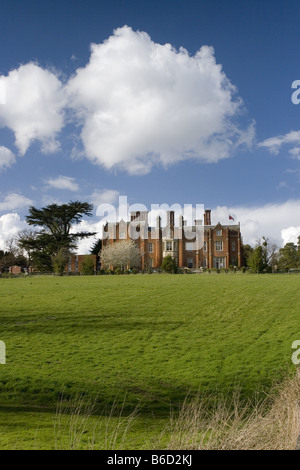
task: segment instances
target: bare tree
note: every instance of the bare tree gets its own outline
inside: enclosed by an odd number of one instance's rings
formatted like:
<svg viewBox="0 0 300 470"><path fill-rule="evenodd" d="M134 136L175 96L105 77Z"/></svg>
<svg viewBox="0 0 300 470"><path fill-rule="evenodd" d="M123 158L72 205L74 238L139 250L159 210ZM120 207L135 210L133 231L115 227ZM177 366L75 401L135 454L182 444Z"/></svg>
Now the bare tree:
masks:
<svg viewBox="0 0 300 470"><path fill-rule="evenodd" d="M123 240L116 243L103 247L100 255L101 263L104 268L108 268L113 267L114 269L118 268L122 270L133 268L139 268L141 264L142 253L133 240Z"/></svg>
<svg viewBox="0 0 300 470"><path fill-rule="evenodd" d="M29 269L32 265L32 251L30 247L30 246L25 245L28 240L35 240L38 233L34 231L29 229L24 229L18 233L17 238L16 236L16 241L20 249L24 250L27 256L28 263L28 267Z"/></svg>
<svg viewBox="0 0 300 470"><path fill-rule="evenodd" d="M269 268L273 271L275 267L278 263L278 248L276 244L271 242L267 237L263 236L262 238L261 245L263 249L263 260L266 268L270 267Z"/></svg>

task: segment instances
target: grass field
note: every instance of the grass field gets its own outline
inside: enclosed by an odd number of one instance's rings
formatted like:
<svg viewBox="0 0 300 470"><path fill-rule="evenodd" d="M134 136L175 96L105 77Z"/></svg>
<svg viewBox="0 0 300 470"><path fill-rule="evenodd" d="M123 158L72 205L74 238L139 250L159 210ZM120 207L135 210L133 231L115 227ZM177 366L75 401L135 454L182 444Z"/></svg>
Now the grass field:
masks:
<svg viewBox="0 0 300 470"><path fill-rule="evenodd" d="M46 277L11 279L0 279L0 339L6 343L6 365L0 365L0 448L44 448L67 447L67 440L80 438L79 448L92 442L91 435L102 433L101 447L151 448L160 432L168 422L171 408L175 413L181 407L186 396L192 397L198 393L210 404L225 394L231 394L238 387L243 398L251 398L269 389L275 381L281 381L291 367L292 342L300 338L300 277L285 275L202 274L198 275L144 275L77 277ZM129 430L125 429L130 420L124 418L132 416L132 424Z"/></svg>

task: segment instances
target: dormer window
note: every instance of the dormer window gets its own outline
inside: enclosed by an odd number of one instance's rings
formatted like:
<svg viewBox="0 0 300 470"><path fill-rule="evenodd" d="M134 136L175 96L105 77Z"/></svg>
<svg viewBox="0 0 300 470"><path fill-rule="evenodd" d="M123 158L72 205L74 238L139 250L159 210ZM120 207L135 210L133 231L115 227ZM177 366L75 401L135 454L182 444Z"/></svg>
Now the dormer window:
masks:
<svg viewBox="0 0 300 470"><path fill-rule="evenodd" d="M217 237L218 236L222 236L222 229L217 229L216 232Z"/></svg>

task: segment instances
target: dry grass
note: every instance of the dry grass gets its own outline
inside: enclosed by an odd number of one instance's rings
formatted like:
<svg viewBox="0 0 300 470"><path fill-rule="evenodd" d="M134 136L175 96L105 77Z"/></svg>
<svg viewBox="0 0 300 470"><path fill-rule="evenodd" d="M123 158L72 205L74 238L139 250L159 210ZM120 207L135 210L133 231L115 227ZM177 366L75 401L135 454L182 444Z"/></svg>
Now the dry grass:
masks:
<svg viewBox="0 0 300 470"><path fill-rule="evenodd" d="M58 450L77 450L81 449L92 450L102 450L123 449L125 444L127 434L134 422L137 415L137 408L130 414L124 414L125 398L121 405L115 401L107 414L105 410L100 414L97 404L97 398L93 401L87 401L85 397L79 394L75 398L67 399L62 395L58 404L54 421L55 447Z"/></svg>
<svg viewBox="0 0 300 470"><path fill-rule="evenodd" d="M171 415L170 423L163 431L159 438L149 440L152 449L189 450L295 450L300 430L300 373L296 377L287 379L279 385L275 386L272 393L266 397L264 401L259 403L243 403L237 391L233 397L220 399L213 409L209 408L200 398L196 399L187 397L178 415ZM126 444L128 433L134 423L137 416L137 410L128 416L123 413L125 399L121 408L116 402L108 413L99 414L96 403L87 402L82 396L78 396L74 399L66 400L62 397L58 405L55 420L55 449L100 449L113 450L128 448ZM145 448L149 448L146 443L149 437L145 436Z"/></svg>
<svg viewBox="0 0 300 470"><path fill-rule="evenodd" d="M237 393L231 400L225 399L218 403L213 411L208 411L199 398L190 402L187 398L177 418L172 418L168 431L170 436L167 449L181 449L198 450L202 449L235 450L290 450L295 449L299 433L300 417L300 373L295 378L288 379L274 389L273 393L265 399L263 403L252 403L242 404Z"/></svg>

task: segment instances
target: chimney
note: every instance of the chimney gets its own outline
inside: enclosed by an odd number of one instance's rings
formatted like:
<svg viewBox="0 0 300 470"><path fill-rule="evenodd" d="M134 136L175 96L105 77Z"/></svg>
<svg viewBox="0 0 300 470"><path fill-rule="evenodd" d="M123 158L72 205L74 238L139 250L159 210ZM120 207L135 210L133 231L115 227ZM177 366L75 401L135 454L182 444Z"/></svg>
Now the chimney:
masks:
<svg viewBox="0 0 300 470"><path fill-rule="evenodd" d="M211 210L205 210L204 219L204 225L206 226L210 226L211 224Z"/></svg>
<svg viewBox="0 0 300 470"><path fill-rule="evenodd" d="M175 222L175 216L174 218L175 214L174 211L168 211L167 214L167 224L169 224L173 226L174 228Z"/></svg>
<svg viewBox="0 0 300 470"><path fill-rule="evenodd" d="M139 215L140 217L140 212L138 211L134 211L136 212L132 212L130 213L131 217L131 221L133 221L137 219L138 219Z"/></svg>

